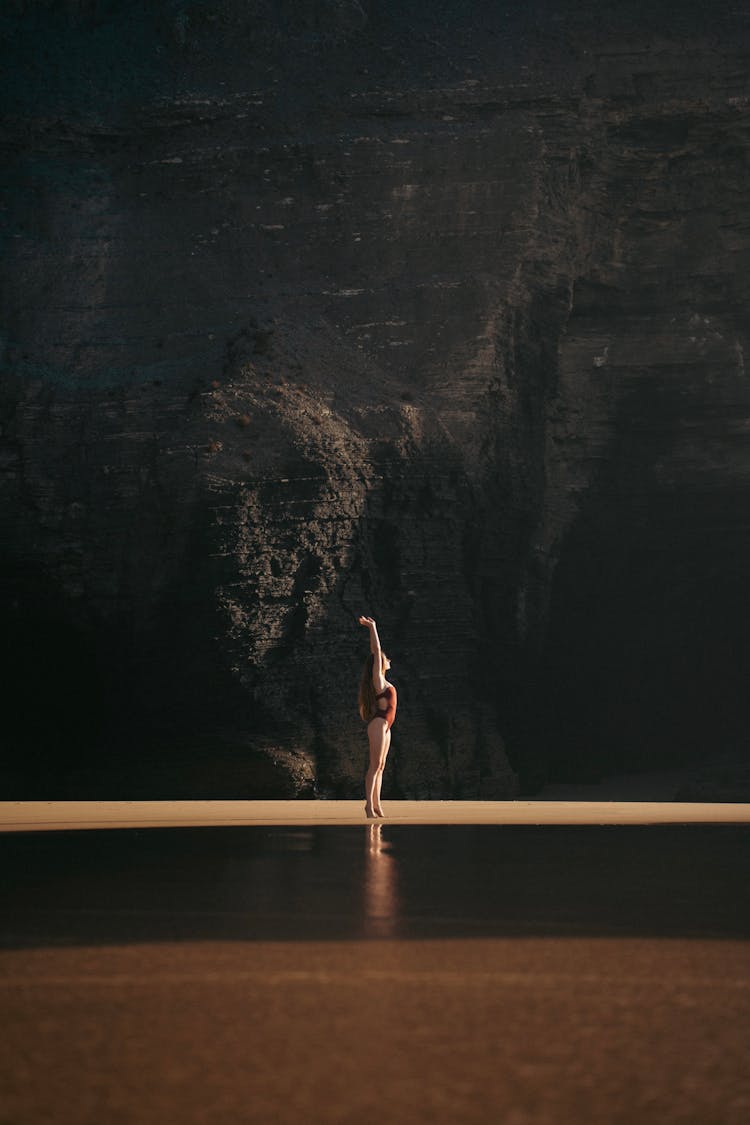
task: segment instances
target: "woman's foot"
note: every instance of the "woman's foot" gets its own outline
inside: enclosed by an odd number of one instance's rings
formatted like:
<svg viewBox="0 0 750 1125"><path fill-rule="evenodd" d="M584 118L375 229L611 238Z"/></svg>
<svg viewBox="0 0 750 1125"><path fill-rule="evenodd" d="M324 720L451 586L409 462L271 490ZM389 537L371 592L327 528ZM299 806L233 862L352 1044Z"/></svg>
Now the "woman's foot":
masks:
<svg viewBox="0 0 750 1125"><path fill-rule="evenodd" d="M366 817L369 819L373 819L376 815L374 810L370 808L365 804L364 808Z"/></svg>
<svg viewBox="0 0 750 1125"><path fill-rule="evenodd" d="M378 817L384 818L385 815L381 807L376 807L374 810L375 816Z"/></svg>

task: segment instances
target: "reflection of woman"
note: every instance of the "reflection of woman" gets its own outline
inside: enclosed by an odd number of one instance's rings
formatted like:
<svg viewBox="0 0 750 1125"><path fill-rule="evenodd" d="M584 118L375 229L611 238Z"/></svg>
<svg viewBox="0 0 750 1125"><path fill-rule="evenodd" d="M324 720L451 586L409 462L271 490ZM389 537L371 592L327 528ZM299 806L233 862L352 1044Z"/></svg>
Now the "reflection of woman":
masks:
<svg viewBox="0 0 750 1125"><path fill-rule="evenodd" d="M368 937L391 938L398 936L399 918L398 870L392 845L382 838L383 826L379 821L373 821L366 828L367 846L364 885L364 935Z"/></svg>
<svg viewBox="0 0 750 1125"><path fill-rule="evenodd" d="M364 667L359 692L359 714L366 723L369 743L369 764L365 781L365 812L368 817L384 816L380 802L382 778L391 738L390 730L396 714L397 696L395 687L386 681L385 673L390 667L390 661L381 649L375 620L361 615L358 622L369 629L371 650Z"/></svg>

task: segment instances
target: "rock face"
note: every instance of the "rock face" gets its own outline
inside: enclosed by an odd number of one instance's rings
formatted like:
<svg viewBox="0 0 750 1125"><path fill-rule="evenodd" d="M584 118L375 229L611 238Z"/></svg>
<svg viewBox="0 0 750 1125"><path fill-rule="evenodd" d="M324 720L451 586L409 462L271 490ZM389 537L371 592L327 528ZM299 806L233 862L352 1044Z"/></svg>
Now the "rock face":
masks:
<svg viewBox="0 0 750 1125"><path fill-rule="evenodd" d="M366 741L354 704L367 637L355 617L373 613L392 658L400 705L386 785L403 797L507 797L557 778L668 764L744 745L750 545L750 387L745 373L750 252L748 21L731 7L662 18L657 7L634 4L613 16L590 1L501 12L495 4L238 3L17 3L2 18L11 61L5 68L1 484L5 631L12 655L4 787L8 796L353 796L361 787Z"/></svg>

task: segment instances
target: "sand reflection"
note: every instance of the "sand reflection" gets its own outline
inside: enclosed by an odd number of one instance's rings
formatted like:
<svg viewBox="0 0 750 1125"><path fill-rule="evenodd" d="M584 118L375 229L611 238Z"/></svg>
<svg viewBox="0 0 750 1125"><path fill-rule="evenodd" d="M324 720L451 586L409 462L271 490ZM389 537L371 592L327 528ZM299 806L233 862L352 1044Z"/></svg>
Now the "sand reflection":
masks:
<svg viewBox="0 0 750 1125"><path fill-rule="evenodd" d="M374 937L397 937L399 906L397 862L390 843L383 837L383 826L377 823L366 826L365 900L365 936Z"/></svg>

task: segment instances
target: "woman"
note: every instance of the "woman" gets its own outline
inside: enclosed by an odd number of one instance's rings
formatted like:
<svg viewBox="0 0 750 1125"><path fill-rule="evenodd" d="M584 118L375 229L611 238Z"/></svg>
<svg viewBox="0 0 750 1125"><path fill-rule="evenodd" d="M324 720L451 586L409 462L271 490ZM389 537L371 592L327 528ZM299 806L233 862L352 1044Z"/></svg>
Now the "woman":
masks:
<svg viewBox="0 0 750 1125"><path fill-rule="evenodd" d="M371 617L360 616L359 623L368 628L370 636L370 654L365 664L359 690L359 714L366 723L369 743L369 764L365 781L365 811L368 818L384 816L380 802L382 778L391 738L390 730L396 714L397 698L396 688L385 680L385 673L390 667L390 661L381 649L375 621Z"/></svg>

